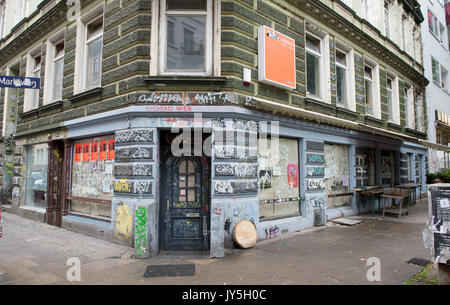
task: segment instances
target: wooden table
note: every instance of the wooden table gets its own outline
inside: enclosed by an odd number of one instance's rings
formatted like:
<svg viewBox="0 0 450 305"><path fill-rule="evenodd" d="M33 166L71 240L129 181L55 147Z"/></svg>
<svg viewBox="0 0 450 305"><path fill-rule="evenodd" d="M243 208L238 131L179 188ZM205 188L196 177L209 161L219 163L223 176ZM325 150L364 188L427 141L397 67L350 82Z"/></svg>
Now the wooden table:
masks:
<svg viewBox="0 0 450 305"><path fill-rule="evenodd" d="M413 204L417 203L416 202L416 188L420 188L421 190L421 184L407 183L409 184L402 184L396 187L403 189L407 189L411 191L413 199L412 200ZM420 203L421 201L421 193L422 193L420 189Z"/></svg>
<svg viewBox="0 0 450 305"><path fill-rule="evenodd" d="M381 194L381 198L383 199L383 219L385 215L385 200L387 199L391 199L395 206L395 200L400 200L400 203L398 211L393 210L389 212L394 213L398 213L398 217L400 218L402 214L402 208L406 198L409 198L406 202L406 208L403 209L404 213L408 215L409 211L408 212L409 208L408 203L410 195L407 194L408 190L409 189L403 188L387 188L383 194Z"/></svg>
<svg viewBox="0 0 450 305"><path fill-rule="evenodd" d="M363 187L352 189L356 192L357 196L356 201L357 199L358 211L358 216L360 213L360 197L361 195L369 197L372 197L372 209L373 213L372 213L374 216L374 206L375 198L379 196L383 193L383 186L366 186L368 187Z"/></svg>

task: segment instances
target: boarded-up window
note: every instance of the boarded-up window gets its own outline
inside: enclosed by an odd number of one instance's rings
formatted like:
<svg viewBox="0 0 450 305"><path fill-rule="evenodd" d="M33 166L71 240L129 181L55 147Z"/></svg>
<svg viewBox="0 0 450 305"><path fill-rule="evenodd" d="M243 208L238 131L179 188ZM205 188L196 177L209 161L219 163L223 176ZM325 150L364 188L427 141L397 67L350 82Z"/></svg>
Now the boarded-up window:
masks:
<svg viewBox="0 0 450 305"><path fill-rule="evenodd" d="M27 147L26 172L26 174L25 206L40 208L46 209L47 178L48 162L48 144L42 144L34 145Z"/></svg>
<svg viewBox="0 0 450 305"><path fill-rule="evenodd" d="M327 208L330 209L345 206L349 206L351 203L351 198L349 195L339 196L350 193L350 181L349 158L349 150L347 145L329 144L325 144L324 148L325 158L325 178L324 182L325 186L325 190L327 197Z"/></svg>
<svg viewBox="0 0 450 305"><path fill-rule="evenodd" d="M299 191L299 159L298 140L293 139L279 138L279 149L271 149L272 145L277 142L271 140L267 140L267 145L263 139L259 139L258 144L258 161L259 165L258 182L258 197L260 201L260 219L269 219L277 217L295 216L300 214Z"/></svg>
<svg viewBox="0 0 450 305"><path fill-rule="evenodd" d="M109 148L113 149L114 145L108 145L109 141L114 140L114 135L98 137L79 140L74 142L74 153L72 167L72 182L71 197L72 197L70 209L71 213L76 214L81 214L101 218L110 219L111 215L111 207L110 202L113 198L113 172L114 160L107 157Z"/></svg>

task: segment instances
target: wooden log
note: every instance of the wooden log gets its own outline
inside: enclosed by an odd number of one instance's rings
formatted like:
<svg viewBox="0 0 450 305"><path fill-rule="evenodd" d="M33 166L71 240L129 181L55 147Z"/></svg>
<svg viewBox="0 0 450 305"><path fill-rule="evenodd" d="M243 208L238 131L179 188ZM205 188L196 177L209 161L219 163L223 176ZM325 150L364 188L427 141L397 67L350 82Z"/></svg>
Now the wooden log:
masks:
<svg viewBox="0 0 450 305"><path fill-rule="evenodd" d="M233 233L233 240L235 244L239 247L243 249L246 249L251 248L255 246L257 241L257 233L255 225L251 222L247 220L241 220L235 227Z"/></svg>

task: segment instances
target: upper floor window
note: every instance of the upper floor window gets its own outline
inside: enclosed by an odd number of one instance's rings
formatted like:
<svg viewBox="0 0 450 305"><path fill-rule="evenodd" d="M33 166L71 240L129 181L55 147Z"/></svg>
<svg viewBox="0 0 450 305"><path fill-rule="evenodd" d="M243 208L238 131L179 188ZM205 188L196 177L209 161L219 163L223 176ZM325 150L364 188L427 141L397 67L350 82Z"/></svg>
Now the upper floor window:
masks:
<svg viewBox="0 0 450 305"><path fill-rule="evenodd" d="M385 21L385 29L386 37L389 38L390 38L391 33L390 28L390 12L389 5L390 5L388 0L385 0L384 3Z"/></svg>
<svg viewBox="0 0 450 305"><path fill-rule="evenodd" d="M429 29L435 36L437 38L440 40L440 35L439 22L436 16L429 10L428 11L428 19Z"/></svg>
<svg viewBox="0 0 450 305"><path fill-rule="evenodd" d="M374 115L374 72L372 67L367 65L366 65L364 69L365 88L366 108L366 115Z"/></svg>
<svg viewBox="0 0 450 305"><path fill-rule="evenodd" d="M160 28L161 33L160 50L160 73L167 74L195 74L199 75L212 73L212 48L213 44L212 29L212 0L191 0L187 1L175 0L163 0L161 3L161 19Z"/></svg>
<svg viewBox="0 0 450 305"><path fill-rule="evenodd" d="M22 19L26 17L29 4L29 0L19 0L14 2L16 2L16 18L15 22L17 23L21 21Z"/></svg>
<svg viewBox="0 0 450 305"><path fill-rule="evenodd" d="M389 122L390 122L400 125L399 100L399 90L398 77L392 73L388 72L387 79L387 91L388 113L388 118Z"/></svg>
<svg viewBox="0 0 450 305"><path fill-rule="evenodd" d="M43 100L43 105L53 102L58 101L62 99L63 81L64 55L64 31L62 31L47 41L47 49L45 73L46 85L44 89Z"/></svg>
<svg viewBox="0 0 450 305"><path fill-rule="evenodd" d="M406 29L406 25L407 17L406 16L402 16L401 23L401 32L402 38L403 50L406 51L407 47L407 42Z"/></svg>
<svg viewBox="0 0 450 305"><path fill-rule="evenodd" d="M26 76L36 78L41 78L41 45L37 49L28 54L27 59ZM36 89L25 89L24 106L24 112L38 108L39 104L40 90Z"/></svg>
<svg viewBox="0 0 450 305"><path fill-rule="evenodd" d="M100 17L86 25L86 39L85 46L84 79L85 80L84 87L86 90L97 87L101 85L101 71L103 36L103 19L104 18Z"/></svg>
<svg viewBox="0 0 450 305"><path fill-rule="evenodd" d="M433 58L431 58L432 64L432 74L433 80L436 84L440 86L441 84L441 78L440 65L438 61Z"/></svg>
<svg viewBox="0 0 450 305"><path fill-rule="evenodd" d="M308 33L306 37L306 50L307 82L307 94L318 98L322 98L321 89L321 78L322 56L322 46L321 39L313 35Z"/></svg>
<svg viewBox="0 0 450 305"><path fill-rule="evenodd" d="M346 52L336 49L336 71L337 93L337 104L344 107L348 107L349 89L349 75L348 68L349 68L347 55Z"/></svg>
<svg viewBox="0 0 450 305"><path fill-rule="evenodd" d="M394 118L394 113L393 102L394 97L393 96L393 79L388 77L387 80L387 93L388 111L388 120L391 122L393 122Z"/></svg>
<svg viewBox="0 0 450 305"><path fill-rule="evenodd" d="M0 39L4 38L3 37L4 32L5 18L6 6L6 2L2 0L0 0Z"/></svg>

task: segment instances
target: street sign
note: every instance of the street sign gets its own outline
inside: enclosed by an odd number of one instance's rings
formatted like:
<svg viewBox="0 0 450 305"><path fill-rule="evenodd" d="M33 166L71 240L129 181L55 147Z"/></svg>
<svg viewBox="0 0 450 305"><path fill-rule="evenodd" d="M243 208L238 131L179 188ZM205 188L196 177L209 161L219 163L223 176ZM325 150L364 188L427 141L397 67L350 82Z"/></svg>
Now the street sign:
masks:
<svg viewBox="0 0 450 305"><path fill-rule="evenodd" d="M0 87L16 88L27 89L40 89L40 78L23 77L13 76L0 76Z"/></svg>

